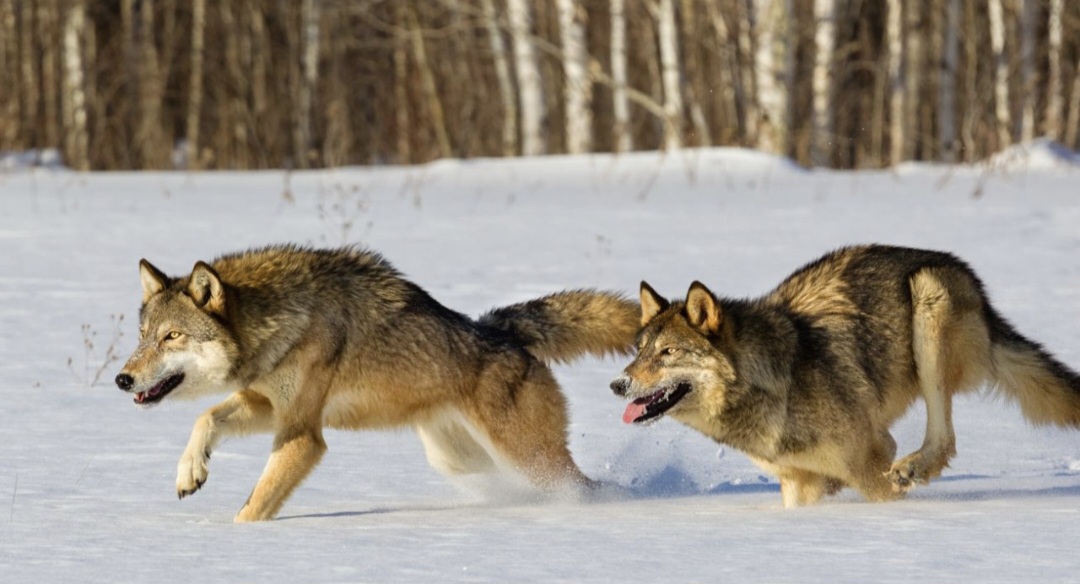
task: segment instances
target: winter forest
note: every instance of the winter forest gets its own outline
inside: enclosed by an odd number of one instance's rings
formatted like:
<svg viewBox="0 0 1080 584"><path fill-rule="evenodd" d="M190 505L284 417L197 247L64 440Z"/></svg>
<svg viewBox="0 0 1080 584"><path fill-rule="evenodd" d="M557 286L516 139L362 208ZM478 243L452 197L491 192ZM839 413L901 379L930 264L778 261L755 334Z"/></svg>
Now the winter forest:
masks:
<svg viewBox="0 0 1080 584"><path fill-rule="evenodd" d="M77 170L317 168L350 165L421 163L435 159L668 149L684 147L738 145L787 156L808 167L875 168L910 161L978 161L1012 144L1043 135L1076 149L1080 122L1080 2L1065 0L451 0L0 0L0 151L60 150L65 165Z"/></svg>

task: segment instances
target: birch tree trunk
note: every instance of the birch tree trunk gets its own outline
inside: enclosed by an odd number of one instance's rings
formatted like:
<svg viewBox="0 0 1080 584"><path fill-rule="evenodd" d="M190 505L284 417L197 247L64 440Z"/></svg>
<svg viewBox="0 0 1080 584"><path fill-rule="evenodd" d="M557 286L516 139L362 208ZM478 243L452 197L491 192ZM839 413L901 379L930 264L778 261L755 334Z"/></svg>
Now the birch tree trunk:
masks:
<svg viewBox="0 0 1080 584"><path fill-rule="evenodd" d="M836 0L814 0L815 32L815 56L812 83L813 105L813 119L812 161L816 166L826 166L830 164L833 147L833 130L832 69L834 49L836 42Z"/></svg>
<svg viewBox="0 0 1080 584"><path fill-rule="evenodd" d="M69 6L63 28L64 74L63 112L64 126L64 157L67 165L77 171L89 171L89 160L87 130L87 116L81 42L86 25L86 8L81 0L74 0Z"/></svg>
<svg viewBox="0 0 1080 584"><path fill-rule="evenodd" d="M56 11L55 0L38 0L29 4L37 6L37 22L38 30L37 39L40 44L41 56L41 92L43 104L43 119L41 123L43 134L42 147L54 148L59 146L59 134L57 109L58 95L57 69L55 23L59 20Z"/></svg>
<svg viewBox="0 0 1080 584"><path fill-rule="evenodd" d="M482 0L482 10L492 52L503 112L502 135L502 149L503 155L508 157L516 155L517 150L518 133L517 122L517 103L510 72L510 67L505 44L499 24L493 0Z"/></svg>
<svg viewBox="0 0 1080 584"><path fill-rule="evenodd" d="M410 0L407 10L409 21L414 59L421 76L422 84L431 118L431 126L434 132L439 156L443 158L448 158L452 156L452 150L446 126L444 110L428 57L422 30L416 10L416 3Z"/></svg>
<svg viewBox="0 0 1080 584"><path fill-rule="evenodd" d="M625 0L610 0L611 37L610 42L612 77L613 110L614 126L613 131L615 152L630 152L633 148L632 135L630 131L630 120L628 90L626 28Z"/></svg>
<svg viewBox="0 0 1080 584"><path fill-rule="evenodd" d="M919 143L925 138L920 122L920 114L923 66L924 66L924 35L920 21L924 16L926 0L906 0L905 5L904 18L907 22L907 30L904 36L904 85L903 124L905 128L905 139L903 145L903 160L911 160L915 158Z"/></svg>
<svg viewBox="0 0 1080 584"><path fill-rule="evenodd" d="M996 64L995 69L995 112L998 140L998 149L1002 149L1011 144L1011 122L1008 80L1008 64L1005 52L1005 26L1003 12L1002 0L989 0L988 10L991 42Z"/></svg>
<svg viewBox="0 0 1080 584"><path fill-rule="evenodd" d="M137 39L138 69L138 116L135 137L140 169L162 169L168 166L171 147L165 138L162 114L162 102L164 87L158 51L154 41L154 4L152 0L141 0L141 4L138 8L139 18Z"/></svg>
<svg viewBox="0 0 1080 584"><path fill-rule="evenodd" d="M544 100L542 79L532 39L532 26L528 0L507 0L507 6L519 93L522 133L522 155L527 156L543 155L547 150L544 130L546 111Z"/></svg>
<svg viewBox="0 0 1080 584"><path fill-rule="evenodd" d="M890 165L896 165L905 159L907 137L905 133L905 81L902 64L903 51L902 34L903 23L900 0L888 0L886 31L886 68L888 72L890 158Z"/></svg>
<svg viewBox="0 0 1080 584"><path fill-rule="evenodd" d="M787 79L788 71L786 67L793 52L787 49L789 16L785 0L754 0L754 29L757 42L754 67L758 99L762 116L759 123L759 147L766 152L788 154L788 130L790 126ZM783 55L782 59L777 58L778 54Z"/></svg>
<svg viewBox="0 0 1080 584"><path fill-rule="evenodd" d="M736 69L739 73L741 79L742 95L741 103L744 123L744 145L753 147L759 138L759 121L762 116L759 106L758 90L756 79L755 53L753 49L754 24L755 20L753 5L754 0L735 0L736 11L738 26L738 52L744 62L736 59Z"/></svg>
<svg viewBox="0 0 1080 584"><path fill-rule="evenodd" d="M1038 92L1035 82L1035 37L1038 24L1038 7L1035 0L1021 0L1022 6L1020 35L1021 35L1021 95L1022 105L1019 136L1023 142L1029 142L1035 138L1035 104Z"/></svg>
<svg viewBox="0 0 1080 584"><path fill-rule="evenodd" d="M942 70L940 77L938 115L938 132L939 150L944 161L951 162L955 160L956 138L956 79L958 59L961 0L947 0L945 11Z"/></svg>
<svg viewBox="0 0 1080 584"><path fill-rule="evenodd" d="M584 22L587 15L578 0L557 0L557 4L562 52L562 59L565 83L564 90L566 117L566 147L568 153L575 154L592 151L592 114L591 110L592 94L591 80L588 71L588 55L586 50Z"/></svg>
<svg viewBox="0 0 1080 584"><path fill-rule="evenodd" d="M673 150L681 148L683 143L682 129L683 115L683 101L682 97L678 50L678 40L674 0L660 0L655 9L658 26L658 37L664 97L664 150Z"/></svg>
<svg viewBox="0 0 1080 584"><path fill-rule="evenodd" d="M745 100L744 91L739 73L739 65L736 58L735 43L729 27L720 9L716 2L705 2L709 20L716 37L716 50L720 57L720 64L718 75L720 99L722 103L721 115L725 118L724 122L728 125L736 126L736 134L740 140L745 140L745 129L739 122L739 103Z"/></svg>
<svg viewBox="0 0 1080 584"><path fill-rule="evenodd" d="M1076 148L1080 146L1077 141L1078 133L1080 130L1080 62L1078 62L1073 80L1069 109L1066 121L1064 136L1064 141L1065 145L1071 148Z"/></svg>
<svg viewBox="0 0 1080 584"><path fill-rule="evenodd" d="M191 51L190 55L191 67L189 82L188 100L185 123L186 150L185 155L188 170L196 170L200 167L199 154L199 135L201 108L203 92L203 68L204 38L206 7L206 0L192 0L192 20Z"/></svg>
<svg viewBox="0 0 1080 584"><path fill-rule="evenodd" d="M300 49L301 67L301 77L298 89L296 123L294 129L294 159L299 168L306 168L310 166L313 147L311 126L313 99L317 77L319 38L320 6L318 0L303 0L301 7L301 45Z"/></svg>
<svg viewBox="0 0 1080 584"><path fill-rule="evenodd" d="M38 114L39 110L40 92L39 80L35 63L34 36L29 29L33 20L33 4L29 2L22 2L20 8L20 20L23 24L19 37L19 41L22 95L21 115L30 124L23 145L31 148L39 146L38 137L34 131L39 123Z"/></svg>
<svg viewBox="0 0 1080 584"><path fill-rule="evenodd" d="M20 121L20 97L23 89L19 80L18 41L19 37L16 25L16 17L14 0L0 0L0 85L0 133L0 151L16 149L19 131L23 124Z"/></svg>
<svg viewBox="0 0 1080 584"><path fill-rule="evenodd" d="M1047 100L1044 125L1044 131L1047 137L1055 141L1062 135L1061 120L1062 97L1061 93L1062 79L1061 54L1062 44L1062 22L1063 0L1050 0L1048 16L1048 57Z"/></svg>

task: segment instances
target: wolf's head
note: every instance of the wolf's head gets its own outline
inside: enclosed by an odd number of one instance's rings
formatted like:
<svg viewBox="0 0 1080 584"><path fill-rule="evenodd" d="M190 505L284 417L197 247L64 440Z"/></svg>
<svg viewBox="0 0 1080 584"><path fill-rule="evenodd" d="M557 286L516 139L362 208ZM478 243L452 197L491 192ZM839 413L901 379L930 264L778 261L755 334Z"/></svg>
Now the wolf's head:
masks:
<svg viewBox="0 0 1080 584"><path fill-rule="evenodd" d="M171 279L144 259L140 263L143 298L140 313L140 336L138 346L115 379L121 390L133 393L135 404L143 406L155 404L170 395L193 397L214 391L229 391L238 348L235 340L227 328L227 288L212 267L202 262L197 262L188 278Z"/></svg>
<svg viewBox="0 0 1080 584"><path fill-rule="evenodd" d="M734 365L725 347L730 345L732 337L731 328L725 321L720 302L703 284L695 281L690 287L685 301L669 302L660 296L644 281L641 286L642 329L638 337L636 357L610 386L617 395L631 399L622 418L627 423L648 423L668 413L678 418L683 414L690 417L709 413L701 409L719 408L722 404L723 388L734 380Z"/></svg>

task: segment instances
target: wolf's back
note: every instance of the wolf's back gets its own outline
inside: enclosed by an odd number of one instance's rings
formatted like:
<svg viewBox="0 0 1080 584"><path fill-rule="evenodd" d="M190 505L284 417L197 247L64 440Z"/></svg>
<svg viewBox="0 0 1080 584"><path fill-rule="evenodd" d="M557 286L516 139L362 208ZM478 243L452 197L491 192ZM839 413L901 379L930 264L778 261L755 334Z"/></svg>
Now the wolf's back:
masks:
<svg viewBox="0 0 1080 584"><path fill-rule="evenodd" d="M629 354L640 326L640 309L637 303L613 292L590 290L571 290L556 293L532 300L495 309L478 318L479 323L508 333L521 342L528 351L543 361L566 362L587 354L602 356L609 354Z"/></svg>

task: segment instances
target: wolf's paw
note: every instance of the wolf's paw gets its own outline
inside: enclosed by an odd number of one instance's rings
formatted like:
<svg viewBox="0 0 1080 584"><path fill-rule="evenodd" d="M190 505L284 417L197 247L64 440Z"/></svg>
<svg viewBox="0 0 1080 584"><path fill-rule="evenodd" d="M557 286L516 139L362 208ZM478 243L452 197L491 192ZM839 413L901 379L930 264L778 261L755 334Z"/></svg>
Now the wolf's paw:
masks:
<svg viewBox="0 0 1080 584"><path fill-rule="evenodd" d="M894 492L905 493L916 486L928 484L930 480L939 476L944 468L948 466L949 458L956 452L953 448L946 446L941 448L931 450L930 454L926 454L922 449L905 457L894 463L890 469L884 474L892 484Z"/></svg>
<svg viewBox="0 0 1080 584"><path fill-rule="evenodd" d="M205 482L208 476L208 465L210 457L209 451L204 449L188 449L182 456L178 464L176 485L178 497L181 499L188 495L194 494Z"/></svg>

